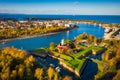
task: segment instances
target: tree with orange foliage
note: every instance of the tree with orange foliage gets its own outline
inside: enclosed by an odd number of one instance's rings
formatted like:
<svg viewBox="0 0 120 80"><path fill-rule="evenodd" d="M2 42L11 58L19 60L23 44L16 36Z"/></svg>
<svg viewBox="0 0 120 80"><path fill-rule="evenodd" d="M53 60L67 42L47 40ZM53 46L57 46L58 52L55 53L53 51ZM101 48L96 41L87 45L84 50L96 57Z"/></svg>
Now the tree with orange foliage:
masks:
<svg viewBox="0 0 120 80"><path fill-rule="evenodd" d="M16 80L17 76L17 71L16 70L12 70L11 74L10 75L10 80Z"/></svg>
<svg viewBox="0 0 120 80"><path fill-rule="evenodd" d="M71 80L73 79L69 76L65 76L62 80Z"/></svg>
<svg viewBox="0 0 120 80"><path fill-rule="evenodd" d="M115 80L120 80L120 70L118 70L116 76L112 79Z"/></svg>
<svg viewBox="0 0 120 80"><path fill-rule="evenodd" d="M49 66L48 73L49 80L52 80L54 69L50 67Z"/></svg>
<svg viewBox="0 0 120 80"><path fill-rule="evenodd" d="M110 50L107 50L102 56L102 60L106 60L105 61L109 60L110 56Z"/></svg>
<svg viewBox="0 0 120 80"><path fill-rule="evenodd" d="M120 58L120 47L118 47L116 51L116 57L119 58Z"/></svg>
<svg viewBox="0 0 120 80"><path fill-rule="evenodd" d="M35 76L38 80L42 80L43 69L41 68L37 68L35 71L34 77Z"/></svg>
<svg viewBox="0 0 120 80"><path fill-rule="evenodd" d="M24 76L25 66L21 64L18 66L18 74L21 80Z"/></svg>

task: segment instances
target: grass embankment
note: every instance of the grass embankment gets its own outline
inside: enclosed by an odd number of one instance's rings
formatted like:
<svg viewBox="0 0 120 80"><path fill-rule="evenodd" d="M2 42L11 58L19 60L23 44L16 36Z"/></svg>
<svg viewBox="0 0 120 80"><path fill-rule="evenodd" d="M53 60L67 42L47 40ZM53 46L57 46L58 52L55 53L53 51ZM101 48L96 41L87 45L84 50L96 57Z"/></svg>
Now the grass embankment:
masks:
<svg viewBox="0 0 120 80"><path fill-rule="evenodd" d="M44 53L48 52L48 48L38 48L32 51L37 52L38 52L42 54L43 53Z"/></svg>
<svg viewBox="0 0 120 80"><path fill-rule="evenodd" d="M49 53L48 48L38 48L38 49L30 51L30 55L31 54L35 56L46 58L48 54Z"/></svg>
<svg viewBox="0 0 120 80"><path fill-rule="evenodd" d="M61 61L73 69L78 72L82 72L81 71L86 61L86 57L91 54L92 54L92 50L96 51L94 52L100 52L98 51L103 50L103 48L95 46L86 47L84 46L79 46L82 50L75 54L66 55L64 54L60 54L56 52L53 53L55 54L53 55L58 56L64 60ZM82 58L81 59L81 57L82 57Z"/></svg>
<svg viewBox="0 0 120 80"><path fill-rule="evenodd" d="M65 54L61 54L54 51L52 52L55 57L60 57L58 58L64 59L60 61L64 63L79 73L81 70L84 63L86 59L82 60L76 59L78 58L75 59L70 56L69 56ZM39 52L37 53L43 54L47 52L49 50L45 48L39 48L35 50L33 51L35 52Z"/></svg>
<svg viewBox="0 0 120 80"><path fill-rule="evenodd" d="M58 53L59 52L52 52L54 56L58 57L67 61L69 61L73 59L73 58L67 55Z"/></svg>
<svg viewBox="0 0 120 80"><path fill-rule="evenodd" d="M96 52L103 50L103 48L95 46L91 46L90 49L94 50Z"/></svg>
<svg viewBox="0 0 120 80"><path fill-rule="evenodd" d="M67 60L62 60L63 64L64 63L79 73L80 72L81 72L83 66L86 60L87 59L82 60L76 59L71 59L73 60L65 61Z"/></svg>
<svg viewBox="0 0 120 80"><path fill-rule="evenodd" d="M92 54L92 50L95 50L93 51L97 52L103 49L103 48L95 46L88 46L90 47L82 46L78 46L82 49L77 53L69 54L65 54L59 53L55 51L52 51L52 55L54 56L62 59L61 62L65 63L65 64L74 70L79 73L81 73L82 70L87 59L86 58L88 55ZM40 48L33 51L36 51L34 52L44 53L50 51L48 49L44 48Z"/></svg>
<svg viewBox="0 0 120 80"><path fill-rule="evenodd" d="M53 55L62 59L64 59L60 61L64 63L68 66L71 67L71 68L79 73L81 71L84 64L86 60L87 59L82 59L82 60L72 57L74 56L65 55L67 54L62 54L55 52L53 52Z"/></svg>
<svg viewBox="0 0 120 80"><path fill-rule="evenodd" d="M96 46L88 46L90 47L83 46L79 46L82 50L76 54L71 54L71 56L73 56L75 58L85 57L89 55L90 54L92 54L92 51L96 52L97 55L97 52L101 51L102 49L103 51L103 48Z"/></svg>

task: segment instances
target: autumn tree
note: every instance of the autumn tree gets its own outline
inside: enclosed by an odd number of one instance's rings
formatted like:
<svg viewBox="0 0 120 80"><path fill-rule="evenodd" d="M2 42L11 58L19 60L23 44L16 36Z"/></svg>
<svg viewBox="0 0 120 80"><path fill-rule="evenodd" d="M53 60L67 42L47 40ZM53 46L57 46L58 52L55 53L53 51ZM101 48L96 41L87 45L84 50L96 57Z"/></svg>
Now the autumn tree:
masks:
<svg viewBox="0 0 120 80"><path fill-rule="evenodd" d="M23 79L24 76L25 66L21 64L18 66L18 76L21 78L19 79Z"/></svg>
<svg viewBox="0 0 120 80"><path fill-rule="evenodd" d="M98 43L97 42L97 38L94 37L94 44Z"/></svg>
<svg viewBox="0 0 120 80"><path fill-rule="evenodd" d="M11 74L10 75L10 80L16 80L17 78L17 71L16 70L12 70Z"/></svg>
<svg viewBox="0 0 120 80"><path fill-rule="evenodd" d="M115 80L120 80L120 70L118 70L116 76L112 79Z"/></svg>
<svg viewBox="0 0 120 80"><path fill-rule="evenodd" d="M62 80L71 80L73 79L69 76L65 76Z"/></svg>
<svg viewBox="0 0 120 80"><path fill-rule="evenodd" d="M54 80L59 80L57 71L54 75Z"/></svg>
<svg viewBox="0 0 120 80"><path fill-rule="evenodd" d="M120 47L118 47L115 53L116 53L116 57L119 58L120 58ZM119 43L119 45L120 45L120 44Z"/></svg>
<svg viewBox="0 0 120 80"><path fill-rule="evenodd" d="M42 80L43 69L41 68L37 68L35 71L34 77L35 76L38 80Z"/></svg>
<svg viewBox="0 0 120 80"><path fill-rule="evenodd" d="M50 44L50 48L51 52L53 50L55 50L56 46L54 42L51 42Z"/></svg>
<svg viewBox="0 0 120 80"><path fill-rule="evenodd" d="M102 56L102 60L106 60L106 61L110 59L110 50L107 50Z"/></svg>
<svg viewBox="0 0 120 80"><path fill-rule="evenodd" d="M33 56L29 56L29 58L28 56L24 62L25 63L27 67L34 66L35 58Z"/></svg>
<svg viewBox="0 0 120 80"><path fill-rule="evenodd" d="M32 55L26 55L26 52L22 50L17 49L13 47L8 47L6 48L5 48L1 50L0 51L0 80L17 80L15 79L22 80L37 80L35 79L44 80L42 79L49 80L47 79L52 80L58 80L59 76L58 78L58 73L54 71L54 69L50 67L49 68L47 71L48 74L49 75L42 75L46 73L46 71L44 72L43 73L43 68L39 68L40 66L39 64ZM44 78L42 77L44 76Z"/></svg>
<svg viewBox="0 0 120 80"><path fill-rule="evenodd" d="M49 80L52 80L53 74L54 73L54 69L51 67L50 68L49 66L48 73Z"/></svg>

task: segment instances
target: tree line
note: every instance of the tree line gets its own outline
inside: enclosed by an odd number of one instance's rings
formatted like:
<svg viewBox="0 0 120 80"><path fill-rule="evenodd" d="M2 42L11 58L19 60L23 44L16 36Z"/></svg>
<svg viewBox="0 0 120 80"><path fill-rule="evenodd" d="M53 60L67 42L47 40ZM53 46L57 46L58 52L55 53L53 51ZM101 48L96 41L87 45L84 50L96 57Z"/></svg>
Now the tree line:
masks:
<svg viewBox="0 0 120 80"><path fill-rule="evenodd" d="M60 26L62 27L54 26L46 28L45 27L37 26L39 27L35 27L28 29L30 28L26 29L9 29L5 30L7 29L3 30L5 29L0 30L0 40L12 38L21 37L29 36L36 35L40 35L46 33L54 32L68 30L68 29L69 28L65 27Z"/></svg>
<svg viewBox="0 0 120 80"><path fill-rule="evenodd" d="M105 43L105 47L108 49L105 51L106 52L102 54L102 60L94 60L98 65L98 72L95 76L95 80L120 80L120 40L104 40L103 43Z"/></svg>
<svg viewBox="0 0 120 80"><path fill-rule="evenodd" d="M28 53L22 50L18 49L17 49L13 47L6 47L8 48L1 49L0 52L0 80L70 80L71 78L69 76L61 77L58 72L51 67L50 66L47 70L40 66L36 59L32 56L27 54Z"/></svg>

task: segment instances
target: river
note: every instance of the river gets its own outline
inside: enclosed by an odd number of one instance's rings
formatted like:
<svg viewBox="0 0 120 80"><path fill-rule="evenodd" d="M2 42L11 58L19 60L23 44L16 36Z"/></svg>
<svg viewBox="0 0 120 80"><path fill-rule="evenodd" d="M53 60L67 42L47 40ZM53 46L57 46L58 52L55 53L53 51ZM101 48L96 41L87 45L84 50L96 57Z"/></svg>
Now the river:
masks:
<svg viewBox="0 0 120 80"><path fill-rule="evenodd" d="M104 28L101 27L101 26L89 24L83 24L82 23L78 24L79 27L77 29L69 31L67 31L55 34L46 36L42 36L31 38L23 39L19 40L15 40L8 42L4 44L0 44L0 48L13 46L17 48L27 50L31 50L41 47L49 47L50 42L53 42L57 44L62 40L60 39L71 39L71 40L75 38L77 36L85 32L85 33L94 35L95 36L98 38L102 38L104 35Z"/></svg>
<svg viewBox="0 0 120 80"><path fill-rule="evenodd" d="M25 50L33 50L37 48L44 47L49 47L50 42L53 42L57 44L62 40L60 39L68 39L72 40L73 39L80 34L84 33L91 34L97 37L98 38L102 38L104 35L104 28L101 28L103 27L97 25L87 24L79 23L78 26L80 26L76 29L69 31L67 31L51 35L46 36L42 36L31 38L16 40L12 40L14 41L7 42L4 44L0 43L0 48L15 46L13 47ZM86 77L90 78L89 79L89 80L93 80L95 73L96 75L97 69L97 65L95 63L88 61L87 65L83 73L82 74L83 77L82 78L81 76L82 80L86 80ZM48 57L45 59L48 65L52 64L56 66L55 67L59 66L61 68L60 75L66 75L73 76L71 77L75 80L79 80L74 74L69 72L69 71L65 69L57 63L59 63L59 61L55 59L50 58L52 57ZM41 59L37 57L38 60L42 60Z"/></svg>

